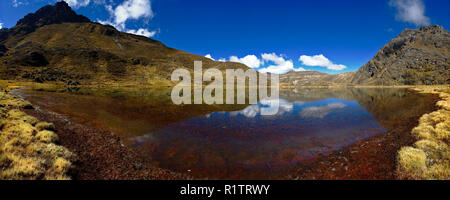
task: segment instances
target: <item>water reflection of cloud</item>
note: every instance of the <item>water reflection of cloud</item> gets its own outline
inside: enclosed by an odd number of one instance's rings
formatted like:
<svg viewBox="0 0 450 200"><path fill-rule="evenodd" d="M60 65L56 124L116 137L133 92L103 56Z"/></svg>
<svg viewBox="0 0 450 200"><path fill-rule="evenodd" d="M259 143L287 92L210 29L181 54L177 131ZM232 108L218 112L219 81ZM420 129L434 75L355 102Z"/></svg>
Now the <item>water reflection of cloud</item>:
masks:
<svg viewBox="0 0 450 200"><path fill-rule="evenodd" d="M300 104L300 105L304 102L290 102L284 99L279 98L281 99L265 99L261 100L258 104L252 105L249 106L244 109L243 110L230 112L230 116L233 116L242 115L249 118L253 118L257 116L257 115L261 115L262 109L265 109L266 112L271 112L273 109L275 112L278 108L278 111L276 115L282 115L286 113L292 112L294 107L294 104Z"/></svg>
<svg viewBox="0 0 450 200"><path fill-rule="evenodd" d="M238 111L229 112L231 116L243 115L249 118L253 118L258 114L260 113L260 106L256 104L257 105L251 105L242 110Z"/></svg>
<svg viewBox="0 0 450 200"><path fill-rule="evenodd" d="M300 116L304 118L323 118L329 114L334 110L339 109L346 107L346 105L342 103L332 103L325 106L317 106L319 107L314 106L305 108L300 112Z"/></svg>

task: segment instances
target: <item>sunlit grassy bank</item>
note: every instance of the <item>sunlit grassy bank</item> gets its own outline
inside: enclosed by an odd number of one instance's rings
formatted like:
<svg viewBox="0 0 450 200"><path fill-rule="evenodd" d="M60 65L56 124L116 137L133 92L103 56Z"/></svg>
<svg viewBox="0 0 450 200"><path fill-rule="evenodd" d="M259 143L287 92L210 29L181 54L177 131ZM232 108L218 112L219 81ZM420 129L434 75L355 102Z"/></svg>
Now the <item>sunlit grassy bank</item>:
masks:
<svg viewBox="0 0 450 200"><path fill-rule="evenodd" d="M412 133L418 140L413 147L403 147L398 154L398 173L400 178L405 179L411 179L446 180L450 179L450 149L449 145L450 139L450 86L421 86L414 89L423 93L433 93L438 94L443 99L436 104L440 109L434 112L424 115L420 118L418 126L413 129Z"/></svg>
<svg viewBox="0 0 450 200"><path fill-rule="evenodd" d="M39 122L35 117L28 115L19 109L33 109L30 104L4 92L3 89L0 93L0 180L22 180L26 179L33 180L39 179L50 180L66 180L71 178L67 174L76 156L64 147L55 144L58 140L58 135L52 131L54 129L53 124L45 122Z"/></svg>

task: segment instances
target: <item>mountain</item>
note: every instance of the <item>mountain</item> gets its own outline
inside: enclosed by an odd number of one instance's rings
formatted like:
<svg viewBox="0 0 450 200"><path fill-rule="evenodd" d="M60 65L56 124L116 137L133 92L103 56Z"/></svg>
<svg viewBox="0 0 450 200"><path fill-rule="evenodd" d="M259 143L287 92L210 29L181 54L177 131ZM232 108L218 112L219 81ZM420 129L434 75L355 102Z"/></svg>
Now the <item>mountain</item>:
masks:
<svg viewBox="0 0 450 200"><path fill-rule="evenodd" d="M442 84L450 84L450 33L441 26L436 25L420 27L419 29L406 29L396 38L392 40L379 50L373 59L360 68L355 74L351 82L353 84L362 85L419 85Z"/></svg>
<svg viewBox="0 0 450 200"><path fill-rule="evenodd" d="M82 84L114 83L133 85L167 83L170 78L172 71L178 68L184 68L192 71L195 59L203 61L203 68L209 68L214 67L219 69L232 68L249 69L244 65L239 63L225 62L216 62L205 57L170 48L158 41L145 37L121 32L112 27L93 22L84 16L78 15L63 1L41 8L35 13L29 14L19 21L13 28L0 30L0 78L14 80L30 80L38 82L55 81L72 82L76 81Z"/></svg>
<svg viewBox="0 0 450 200"><path fill-rule="evenodd" d="M23 36L34 31L38 28L46 25L53 24L60 24L66 22L78 23L83 23L90 22L90 20L82 15L78 15L68 6L66 2L58 2L53 6L49 5L45 6L40 9L35 13L28 14L22 19L17 22L16 26L10 29L6 29L0 32L0 41L6 40L10 36L15 36L15 38L19 39Z"/></svg>
<svg viewBox="0 0 450 200"><path fill-rule="evenodd" d="M314 71L292 71L280 76L280 84L288 86L327 86L342 85L340 86L346 85L350 82L355 72L350 72L333 75Z"/></svg>
<svg viewBox="0 0 450 200"><path fill-rule="evenodd" d="M332 86L339 85L343 86L358 85L419 85L446 84L450 84L450 33L441 26L434 25L413 29L405 29L398 37L393 39L378 51L374 58L361 67L357 72L344 73L335 75L331 75L317 72L290 72L281 76L280 82L285 85L304 86Z"/></svg>
<svg viewBox="0 0 450 200"><path fill-rule="evenodd" d="M185 68L192 72L194 61L198 60L203 61L203 68L217 68L223 70L230 68L250 69L243 64L231 62L217 62L201 56L170 48L158 41L141 36L120 32L113 27L92 22L87 18L77 14L63 1L43 7L33 14L29 14L22 19L13 28L0 30L0 79L19 80L30 80L38 82L59 81L70 83L77 82L85 84L158 85L170 84L170 78L172 71L178 68ZM333 75L310 71L302 72L290 72L280 76L281 85L292 86L340 86L363 85L406 85L429 84L450 84L450 33L441 26L434 25L415 29L407 29L387 44L367 63L356 72L351 72Z"/></svg>

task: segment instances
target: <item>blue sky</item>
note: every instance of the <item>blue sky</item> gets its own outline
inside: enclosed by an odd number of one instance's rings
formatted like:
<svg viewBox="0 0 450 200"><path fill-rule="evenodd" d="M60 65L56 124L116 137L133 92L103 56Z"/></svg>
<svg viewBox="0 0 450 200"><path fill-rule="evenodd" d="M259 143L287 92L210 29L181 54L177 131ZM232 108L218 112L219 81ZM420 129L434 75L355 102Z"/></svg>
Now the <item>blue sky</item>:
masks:
<svg viewBox="0 0 450 200"><path fill-rule="evenodd" d="M260 71L267 72L283 73L290 70L314 70L333 74L357 70L361 66L372 58L379 49L391 39L395 37L405 28L415 28L423 25L438 24L448 28L450 21L450 0L378 0L374 1L358 0L244 0L230 0L226 1L212 0L66 0L77 13L84 15L94 21L112 25L122 31L144 35L163 42L167 46L204 56L209 54L213 58L241 62ZM57 0L1 0L0 5L0 21L2 28L10 28L23 16L47 4L53 4Z"/></svg>

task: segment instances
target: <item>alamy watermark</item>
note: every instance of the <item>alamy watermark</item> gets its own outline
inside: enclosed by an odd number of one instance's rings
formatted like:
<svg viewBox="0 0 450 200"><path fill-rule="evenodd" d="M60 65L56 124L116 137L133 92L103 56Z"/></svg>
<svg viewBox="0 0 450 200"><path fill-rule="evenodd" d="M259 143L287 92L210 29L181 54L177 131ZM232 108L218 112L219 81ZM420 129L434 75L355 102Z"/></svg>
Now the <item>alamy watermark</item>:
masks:
<svg viewBox="0 0 450 200"><path fill-rule="evenodd" d="M177 105L184 104L234 104L246 104L246 92L248 89L248 104L257 104L258 100L273 100L268 108L261 108L261 115L274 115L278 113L279 107L279 74L270 74L270 81L268 83L269 75L264 73L258 73L251 69L245 71L242 69L226 69L226 82L225 86L226 94L224 103L224 79L222 71L214 68L210 68L203 72L201 61L194 61L194 79L192 82L191 72L185 69L180 68L172 72L171 81L180 82L172 89L171 96L173 103ZM204 87L203 82L210 82ZM192 89L193 91L193 100L192 97ZM270 97L268 94L270 89Z"/></svg>

